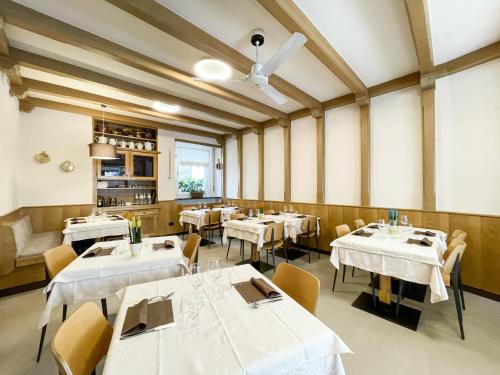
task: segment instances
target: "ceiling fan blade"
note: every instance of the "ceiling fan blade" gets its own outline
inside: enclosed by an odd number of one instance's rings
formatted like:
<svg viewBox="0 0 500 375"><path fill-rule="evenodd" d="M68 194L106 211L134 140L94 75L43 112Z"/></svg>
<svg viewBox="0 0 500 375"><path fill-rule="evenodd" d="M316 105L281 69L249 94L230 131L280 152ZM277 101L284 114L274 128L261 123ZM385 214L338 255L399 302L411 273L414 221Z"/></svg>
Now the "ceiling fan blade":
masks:
<svg viewBox="0 0 500 375"><path fill-rule="evenodd" d="M260 70L258 73L267 76L273 74L276 69L301 47L306 43L307 39L303 34L297 32L292 35L284 45L272 56Z"/></svg>
<svg viewBox="0 0 500 375"><path fill-rule="evenodd" d="M272 86L268 84L262 84L258 86L261 90L278 104L281 105L286 103L287 102L287 98Z"/></svg>

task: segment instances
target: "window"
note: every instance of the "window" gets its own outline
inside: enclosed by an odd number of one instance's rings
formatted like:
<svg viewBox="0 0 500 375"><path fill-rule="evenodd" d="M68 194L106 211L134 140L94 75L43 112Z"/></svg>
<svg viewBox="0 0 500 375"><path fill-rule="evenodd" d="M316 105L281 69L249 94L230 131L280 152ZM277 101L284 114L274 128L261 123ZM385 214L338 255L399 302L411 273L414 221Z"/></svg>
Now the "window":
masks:
<svg viewBox="0 0 500 375"><path fill-rule="evenodd" d="M216 164L220 158L220 148L177 141L176 146L177 196L186 196L190 193L180 191L179 182L188 178L202 181L203 190L205 196L220 196L221 192L221 171L216 168Z"/></svg>

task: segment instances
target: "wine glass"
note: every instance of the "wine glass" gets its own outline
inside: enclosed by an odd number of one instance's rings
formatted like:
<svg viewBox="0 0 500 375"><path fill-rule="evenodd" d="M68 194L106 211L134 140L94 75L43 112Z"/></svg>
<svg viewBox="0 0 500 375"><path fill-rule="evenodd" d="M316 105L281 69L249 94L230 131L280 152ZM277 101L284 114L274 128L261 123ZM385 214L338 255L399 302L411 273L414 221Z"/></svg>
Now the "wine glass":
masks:
<svg viewBox="0 0 500 375"><path fill-rule="evenodd" d="M286 214L288 211L288 209L286 205L284 206L283 207L283 212Z"/></svg>
<svg viewBox="0 0 500 375"><path fill-rule="evenodd" d="M289 212L293 214L294 213L293 208L292 204L291 206L290 204L289 211Z"/></svg>
<svg viewBox="0 0 500 375"><path fill-rule="evenodd" d="M400 222L402 226L407 226L409 222L408 219L409 218L405 215L403 215L402 217L401 215Z"/></svg>
<svg viewBox="0 0 500 375"><path fill-rule="evenodd" d="M221 259L218 257L211 257L208 259L207 268L208 272L209 270L209 276L213 279L220 277L221 273Z"/></svg>
<svg viewBox="0 0 500 375"><path fill-rule="evenodd" d="M378 220L377 223L379 226L383 228L384 226L385 228L385 219L382 218Z"/></svg>
<svg viewBox="0 0 500 375"><path fill-rule="evenodd" d="M251 207L248 212L249 212L248 215L248 216L250 219L253 215L253 210Z"/></svg>
<svg viewBox="0 0 500 375"><path fill-rule="evenodd" d="M189 280L196 291L203 283L203 277L202 268L201 264L197 263L193 263L189 268Z"/></svg>

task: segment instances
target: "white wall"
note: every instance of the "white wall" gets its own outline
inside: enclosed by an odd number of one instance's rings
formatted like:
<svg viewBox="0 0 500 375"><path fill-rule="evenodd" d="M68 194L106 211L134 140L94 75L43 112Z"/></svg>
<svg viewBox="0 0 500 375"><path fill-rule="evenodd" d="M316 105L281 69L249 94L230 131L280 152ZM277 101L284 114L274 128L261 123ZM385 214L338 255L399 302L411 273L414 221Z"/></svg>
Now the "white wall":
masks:
<svg viewBox="0 0 500 375"><path fill-rule="evenodd" d="M19 200L20 206L34 206L84 204L92 204L94 193L92 183L92 162L89 156L88 144L92 142L92 117L79 115L39 108L35 108L31 113L21 113L21 131L19 165L18 175L19 181ZM39 164L34 160L34 156L43 150L51 156L51 161L46 164ZM71 173L65 173L58 166L67 159L75 164L75 170Z"/></svg>
<svg viewBox="0 0 500 375"><path fill-rule="evenodd" d="M18 197L18 193L17 189L18 183L16 176L18 172L18 159L20 152L19 146L20 128L20 124L18 106L18 102L16 98L11 98L9 94L9 83L7 77L2 73L0 73L0 106L1 110L0 131L0 160L2 180L0 183L0 216L4 215L13 211L20 207Z"/></svg>
<svg viewBox="0 0 500 375"><path fill-rule="evenodd" d="M280 126L264 129L264 199L266 200L283 201L284 197L284 149L283 130Z"/></svg>
<svg viewBox="0 0 500 375"><path fill-rule="evenodd" d="M176 200L176 164L175 159L176 155L175 140L175 136L171 132L159 129L158 134L158 150L160 153L158 157L158 188L157 192L159 201L172 200Z"/></svg>
<svg viewBox="0 0 500 375"><path fill-rule="evenodd" d="M372 168L372 205L379 207L395 207L421 209L423 189L422 184L422 124L420 91L417 86L373 98L371 102Z"/></svg>
<svg viewBox="0 0 500 375"><path fill-rule="evenodd" d="M242 135L243 150L242 148L243 156L243 199L258 199L259 175L258 150L258 135L251 133Z"/></svg>
<svg viewBox="0 0 500 375"><path fill-rule="evenodd" d="M291 122L291 200L295 202L315 203L317 195L317 162L316 139L316 120L310 116L297 120Z"/></svg>
<svg viewBox="0 0 500 375"><path fill-rule="evenodd" d="M328 110L325 115L325 202L329 204L350 205L360 205L361 201L360 197L361 177L361 151L360 128L360 114L359 107L355 104Z"/></svg>
<svg viewBox="0 0 500 375"><path fill-rule="evenodd" d="M448 211L500 215L500 58L490 62L438 80L436 84L436 138L437 210Z"/></svg>
<svg viewBox="0 0 500 375"><path fill-rule="evenodd" d="M238 198L239 167L237 147L237 142L235 138L230 138L226 140L226 159L224 162L226 166L225 168L227 176L226 177L226 197L231 198Z"/></svg>

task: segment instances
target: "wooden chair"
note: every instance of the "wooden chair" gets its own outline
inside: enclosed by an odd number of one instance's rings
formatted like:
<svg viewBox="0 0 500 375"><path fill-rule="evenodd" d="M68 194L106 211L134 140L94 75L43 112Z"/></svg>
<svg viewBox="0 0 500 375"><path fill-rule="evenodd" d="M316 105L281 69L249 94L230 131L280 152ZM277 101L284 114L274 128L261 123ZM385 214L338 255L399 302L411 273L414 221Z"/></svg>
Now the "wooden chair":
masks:
<svg viewBox="0 0 500 375"><path fill-rule="evenodd" d="M272 281L275 284L298 303L312 314L316 316L316 310L320 287L320 282L318 278L312 274L294 265L286 263L280 263L278 266Z"/></svg>
<svg viewBox="0 0 500 375"><path fill-rule="evenodd" d="M450 245L452 241L456 240L461 241L465 241L467 237L467 232L466 232L462 230L459 229L455 230L449 240Z"/></svg>
<svg viewBox="0 0 500 375"><path fill-rule="evenodd" d="M351 231L348 225L346 224L342 224L335 227L337 238L339 238L350 233ZM338 271L339 270L335 269L334 279L333 281L332 292L333 292L335 288ZM344 284L345 280L346 265L344 265L343 270L342 281Z"/></svg>
<svg viewBox="0 0 500 375"><path fill-rule="evenodd" d="M263 213L265 215L270 215L276 213L276 211L272 209L268 210L264 210Z"/></svg>
<svg viewBox="0 0 500 375"><path fill-rule="evenodd" d="M197 262L198 254L199 247L201 242L201 238L198 234L192 233L188 236L188 237L186 242L184 246L183 253L184 257L188 258L189 259L188 263L188 267L192 265L193 263Z"/></svg>
<svg viewBox="0 0 500 375"><path fill-rule="evenodd" d="M78 257L73 248L70 245L64 244L47 251L43 254L46 270L50 280L56 277L57 274ZM37 362L40 361L43 345L47 327L47 323L42 329L39 345L37 356ZM101 299L101 303L104 315L107 317L107 308L106 299ZM63 305L62 319L63 323L66 319L67 311L67 305ZM47 292L46 299L48 300L51 292Z"/></svg>
<svg viewBox="0 0 500 375"><path fill-rule="evenodd" d="M442 275L445 285L452 288L454 296L456 308L460 331L461 339L465 340L463 322L462 309L465 310L465 304L462 284L461 275L461 260L466 248L467 244L463 242L456 242L446 260L442 270Z"/></svg>
<svg viewBox="0 0 500 375"><path fill-rule="evenodd" d="M267 226L264 235L264 240L263 249L266 253L266 263L268 259L269 252L271 252L273 263L273 269L276 273L275 251L279 249L283 249L284 250L286 262L288 262L287 255L287 250L285 245L284 236L284 221L279 223L272 223Z"/></svg>
<svg viewBox="0 0 500 375"><path fill-rule="evenodd" d="M362 220L364 219L358 219L354 220L355 230L356 228L356 230L361 228L365 226L366 225L364 221Z"/></svg>
<svg viewBox="0 0 500 375"><path fill-rule="evenodd" d="M210 206L213 208L224 208L227 206L224 204L214 204Z"/></svg>
<svg viewBox="0 0 500 375"><path fill-rule="evenodd" d="M58 330L52 342L51 349L61 375L84 375L95 374L95 368L102 358L107 354L109 346L113 333L113 329L96 305L91 302L87 302L75 311L61 326Z"/></svg>
<svg viewBox="0 0 500 375"><path fill-rule="evenodd" d="M238 212L237 212L230 214L230 220L238 220L246 217L246 215L242 213ZM240 239L240 254L242 257L242 262L244 259L244 241ZM230 237L230 236L226 239L228 239L228 246L227 250L226 259L228 259L228 255L229 253L232 240L236 238L234 237Z"/></svg>
<svg viewBox="0 0 500 375"><path fill-rule="evenodd" d="M221 210L211 211L206 211L204 218L204 223L200 229L204 230L205 233L208 234L208 238L210 242L209 245L209 250L211 247L211 242L213 242L213 236L215 231L218 230L220 235L221 243L222 246L222 229L220 221L221 214Z"/></svg>
<svg viewBox="0 0 500 375"><path fill-rule="evenodd" d="M307 243L306 247L308 254L308 260L310 264L311 260L310 255L311 251L311 243L314 238L315 240L315 249L318 255L318 258L320 258L320 254L318 246L317 222L317 217L313 216L307 216L303 222L301 227L302 233L297 235L297 239L300 244L300 240Z"/></svg>
<svg viewBox="0 0 500 375"><path fill-rule="evenodd" d="M247 216L248 216L249 212L249 207L240 207L239 210L239 212Z"/></svg>

